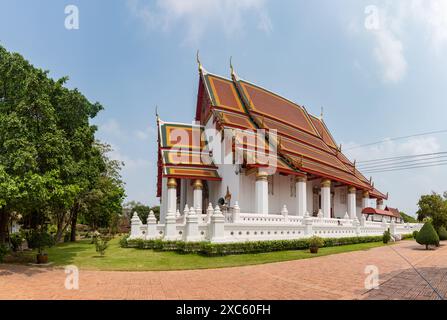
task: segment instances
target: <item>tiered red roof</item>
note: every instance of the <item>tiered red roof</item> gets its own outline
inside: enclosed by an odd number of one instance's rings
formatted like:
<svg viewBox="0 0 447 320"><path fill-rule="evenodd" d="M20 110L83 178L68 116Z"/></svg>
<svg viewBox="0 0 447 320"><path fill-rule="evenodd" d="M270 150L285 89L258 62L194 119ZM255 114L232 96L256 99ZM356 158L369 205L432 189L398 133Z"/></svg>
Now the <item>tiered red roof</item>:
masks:
<svg viewBox="0 0 447 320"><path fill-rule="evenodd" d="M341 151L322 118L309 114L305 108L266 89L240 79L233 73L230 79L208 73L200 66L199 88L196 113L196 121L201 122L200 127L182 124L159 122L159 193L160 191L161 176L180 178L218 180L217 168L207 154L206 142L201 134L204 126L212 116L218 129L232 129L236 134L235 142L239 142L232 149L239 148L243 150L247 168L264 166L258 159L262 155L274 159L277 163L277 170L281 173L302 176L306 174L312 177L324 177L369 192L371 197L386 200L388 196L378 190L357 170L355 165ZM264 129L270 132L277 131L277 137L268 133L264 139L261 154L259 150L259 141L255 144L236 133L240 131L253 130ZM175 133L179 128L188 132L191 140L183 146L178 143ZM277 153L269 152L273 143L278 144ZM179 155L179 146L183 152Z"/></svg>
<svg viewBox="0 0 447 320"><path fill-rule="evenodd" d="M211 74L201 69L201 74L199 86L199 100L197 104L196 120L205 124L212 115L217 116L218 125L225 128L246 129L260 129L277 130L279 138L278 158L284 172L292 173L299 175L305 173L316 176L328 178L370 192L371 197L385 200L388 196L380 192L356 169L355 165L344 155L322 119L309 114L305 108L266 89L240 79L233 73L231 79Z"/></svg>

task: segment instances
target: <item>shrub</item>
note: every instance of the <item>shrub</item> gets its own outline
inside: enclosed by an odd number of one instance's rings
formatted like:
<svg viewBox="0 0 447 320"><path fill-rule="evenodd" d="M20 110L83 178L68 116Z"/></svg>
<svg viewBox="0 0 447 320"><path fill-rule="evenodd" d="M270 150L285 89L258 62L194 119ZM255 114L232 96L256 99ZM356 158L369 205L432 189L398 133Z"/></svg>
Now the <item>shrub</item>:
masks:
<svg viewBox="0 0 447 320"><path fill-rule="evenodd" d="M122 237L119 242L120 247L125 248L129 247L128 246L128 241L129 235L126 235Z"/></svg>
<svg viewBox="0 0 447 320"><path fill-rule="evenodd" d="M391 238L391 234L389 229L387 230L383 233L383 235L382 240L384 244L388 244L390 242Z"/></svg>
<svg viewBox="0 0 447 320"><path fill-rule="evenodd" d="M96 252L100 253L101 256L104 256L106 250L108 246L108 241L105 239L98 237L95 242L96 250Z"/></svg>
<svg viewBox="0 0 447 320"><path fill-rule="evenodd" d="M418 235L419 231L415 230L413 233L413 238L416 239Z"/></svg>
<svg viewBox="0 0 447 320"><path fill-rule="evenodd" d="M9 251L7 247L5 245L1 244L0 245L0 263L2 263L4 258L8 253Z"/></svg>
<svg viewBox="0 0 447 320"><path fill-rule="evenodd" d="M308 243L309 247L318 248L323 247L325 245L325 241L321 238L316 236L314 236L308 240Z"/></svg>
<svg viewBox="0 0 447 320"><path fill-rule="evenodd" d="M15 233L11 235L10 238L11 247L14 252L17 252L20 248L24 239L22 235L19 233Z"/></svg>
<svg viewBox="0 0 447 320"><path fill-rule="evenodd" d="M438 235L440 240L447 240L447 229L446 231L445 227L441 226L438 230Z"/></svg>
<svg viewBox="0 0 447 320"><path fill-rule="evenodd" d="M402 240L408 239L412 239L415 238L413 234L403 234L401 237Z"/></svg>
<svg viewBox="0 0 447 320"><path fill-rule="evenodd" d="M419 232L416 239L417 243L426 246L426 250L428 250L429 245L434 245L438 246L439 244L439 237L434 228L431 222L426 222Z"/></svg>
<svg viewBox="0 0 447 320"><path fill-rule="evenodd" d="M38 249L40 254L45 247L51 247L55 245L55 241L51 234L47 232L38 230L26 230L28 231L24 231L25 239L27 240L28 246L29 248L34 249Z"/></svg>
<svg viewBox="0 0 447 320"><path fill-rule="evenodd" d="M126 242L122 239L120 242L121 247L127 248L150 249L158 251L175 251L184 254L194 253L207 256L220 256L234 254L256 253L280 251L293 250L299 250L308 249L310 245L310 239L279 240L263 241L258 241L235 243L225 243L195 242L173 241L164 241L159 239L153 240L134 239L130 240L126 238ZM376 242L382 241L382 236L369 236L367 237L328 238L323 240L322 246L329 247L352 244Z"/></svg>

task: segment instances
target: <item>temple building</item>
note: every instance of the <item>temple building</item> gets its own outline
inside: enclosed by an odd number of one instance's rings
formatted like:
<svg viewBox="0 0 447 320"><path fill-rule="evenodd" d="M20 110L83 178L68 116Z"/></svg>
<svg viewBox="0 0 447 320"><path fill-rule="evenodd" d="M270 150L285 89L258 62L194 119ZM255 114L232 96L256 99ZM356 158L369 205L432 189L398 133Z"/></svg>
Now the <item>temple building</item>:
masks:
<svg viewBox="0 0 447 320"><path fill-rule="evenodd" d="M388 199L388 195L376 189L371 179L367 179L343 153L341 145L337 144L321 116L312 115L304 107L262 87L240 78L231 65L231 78L208 73L199 61L199 79L197 104L195 118L192 123L165 122L157 116L158 132L158 181L157 196L161 198L160 224L165 224L167 215L175 215L178 219L188 207L193 208L200 215L206 215L208 210L218 204L222 212L230 212L236 203L241 213L267 216L284 214L286 210L289 217L299 217L310 216L328 219L365 219L373 221L403 222L399 215L385 209L384 201Z"/></svg>

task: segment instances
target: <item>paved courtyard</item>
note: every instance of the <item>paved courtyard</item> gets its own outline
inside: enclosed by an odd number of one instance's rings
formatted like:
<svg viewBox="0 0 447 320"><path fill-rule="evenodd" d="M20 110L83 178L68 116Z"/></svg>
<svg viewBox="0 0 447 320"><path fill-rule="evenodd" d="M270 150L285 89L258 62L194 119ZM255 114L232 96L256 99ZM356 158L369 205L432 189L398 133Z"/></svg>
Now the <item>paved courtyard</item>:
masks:
<svg viewBox="0 0 447 320"><path fill-rule="evenodd" d="M155 272L107 272L80 270L79 290L67 290L64 285L66 276L62 268L45 268L11 265L0 265L0 299L434 299L447 298L447 244L436 250L426 251L422 247L410 241L404 241L392 246L375 248L367 251L360 251L309 259L253 266L203 270ZM365 289L365 266L377 266L379 273L380 289L369 291ZM416 272L410 264L416 267Z"/></svg>

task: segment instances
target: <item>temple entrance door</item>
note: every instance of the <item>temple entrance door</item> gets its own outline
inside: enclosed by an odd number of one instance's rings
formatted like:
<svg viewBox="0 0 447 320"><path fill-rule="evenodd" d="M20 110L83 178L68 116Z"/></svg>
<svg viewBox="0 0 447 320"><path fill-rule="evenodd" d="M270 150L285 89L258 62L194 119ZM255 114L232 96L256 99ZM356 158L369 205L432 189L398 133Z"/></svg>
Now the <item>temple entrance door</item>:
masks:
<svg viewBox="0 0 447 320"><path fill-rule="evenodd" d="M313 193L313 209L312 216L316 217L315 216L319 213L318 212L321 207L321 196L318 190L315 189Z"/></svg>
<svg viewBox="0 0 447 320"><path fill-rule="evenodd" d="M331 218L335 218L334 206L335 194L334 192L331 192Z"/></svg>
<svg viewBox="0 0 447 320"><path fill-rule="evenodd" d="M208 207L209 203L209 188L208 183L205 179L203 182L203 186L202 203L202 214L205 213L206 215L206 211Z"/></svg>

